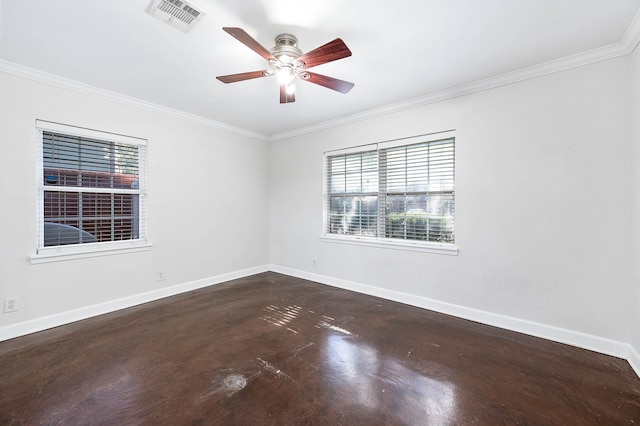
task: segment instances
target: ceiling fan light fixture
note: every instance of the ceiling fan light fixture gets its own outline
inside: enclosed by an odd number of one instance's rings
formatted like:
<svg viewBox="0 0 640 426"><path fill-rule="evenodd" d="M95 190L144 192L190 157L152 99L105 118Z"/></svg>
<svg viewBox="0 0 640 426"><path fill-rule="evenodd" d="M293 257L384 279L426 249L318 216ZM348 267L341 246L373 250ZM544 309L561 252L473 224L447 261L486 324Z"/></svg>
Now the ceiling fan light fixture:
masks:
<svg viewBox="0 0 640 426"><path fill-rule="evenodd" d="M293 67L290 65L282 65L276 70L278 80L281 85L288 85L292 84L295 75Z"/></svg>
<svg viewBox="0 0 640 426"><path fill-rule="evenodd" d="M297 38L293 35L284 33L277 36L275 45L272 49L268 50L242 29L237 27L223 27L224 31L267 60L269 66L268 70L246 72L215 77L223 83L231 83L263 77L276 74L280 85L280 103L290 103L295 102L295 77L344 94L350 91L354 84L350 82L308 71L308 69L330 62L351 56L351 52L342 39L337 38L313 50L303 53L297 46Z"/></svg>
<svg viewBox="0 0 640 426"><path fill-rule="evenodd" d="M275 57L283 64L293 64L295 60L295 57L289 55L289 54L283 53L285 54L280 54Z"/></svg>

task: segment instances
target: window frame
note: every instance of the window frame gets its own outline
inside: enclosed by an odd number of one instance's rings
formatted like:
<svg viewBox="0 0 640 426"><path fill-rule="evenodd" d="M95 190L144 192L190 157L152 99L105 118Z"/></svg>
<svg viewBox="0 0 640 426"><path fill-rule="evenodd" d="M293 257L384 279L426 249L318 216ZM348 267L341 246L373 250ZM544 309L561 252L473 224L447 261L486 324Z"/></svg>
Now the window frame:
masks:
<svg viewBox="0 0 640 426"><path fill-rule="evenodd" d="M147 195L147 161L146 157L147 145L146 139L41 120L36 120L37 164L36 174L37 202L37 237L35 254L29 258L32 264L134 252L150 250L151 245L147 238L147 207L146 203ZM111 193L134 193L138 195L138 221L137 225L138 238L134 239L51 246L44 246L44 199L45 191L53 189L44 184L43 132L49 132L71 136L138 146L140 150L138 168L139 188L135 190L129 189L106 190L101 188L78 188L78 193L86 192ZM59 187L64 192L69 192L69 187Z"/></svg>
<svg viewBox="0 0 640 426"><path fill-rule="evenodd" d="M450 139L454 139L454 187L452 193L455 201L455 149L456 141L455 130L446 131L396 139L377 143L357 146L324 152L323 189L323 227L320 241L343 244L350 244L371 247L422 252L458 256L459 249L455 242L451 243L393 238L389 238L380 233L384 223L378 223L378 236L369 236L329 233L329 211L330 195L329 167L328 162L330 157L347 154L355 154L375 150L378 154L381 150L422 143ZM386 181L382 179L378 183L378 195L386 191ZM378 218L385 210L387 205L381 205L378 199ZM454 209L454 218L456 217Z"/></svg>

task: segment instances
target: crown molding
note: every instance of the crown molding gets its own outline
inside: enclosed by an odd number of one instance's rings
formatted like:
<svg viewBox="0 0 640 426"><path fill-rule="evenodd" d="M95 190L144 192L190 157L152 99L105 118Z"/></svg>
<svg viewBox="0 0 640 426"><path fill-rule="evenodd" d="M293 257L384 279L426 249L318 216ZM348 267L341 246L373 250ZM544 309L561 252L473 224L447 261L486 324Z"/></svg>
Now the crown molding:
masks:
<svg viewBox="0 0 640 426"><path fill-rule="evenodd" d="M511 72L446 89L410 99L327 121L314 125L276 134L269 137L268 141L275 141L295 137L386 115L450 99L508 85L599 62L630 54L634 49L618 44L596 49Z"/></svg>
<svg viewBox="0 0 640 426"><path fill-rule="evenodd" d="M265 135L212 120L193 114L170 108L93 86L66 78L0 59L0 71L8 74L72 91L83 94L153 112L162 114L181 119L234 134L264 141L268 139Z"/></svg>
<svg viewBox="0 0 640 426"><path fill-rule="evenodd" d="M636 13L631 23L625 32L622 39L620 43L627 53L627 54L631 54L635 49L640 42L640 8Z"/></svg>
<svg viewBox="0 0 640 426"><path fill-rule="evenodd" d="M454 98L540 77L575 68L631 54L640 42L640 8L620 41L610 45L576 54L485 79L453 87L403 101L391 104L309 126L268 136L268 141L276 141L312 133L394 113Z"/></svg>
<svg viewBox="0 0 640 426"><path fill-rule="evenodd" d="M276 134L268 135L232 126L213 120L99 88L62 77L6 61L0 59L0 71L58 87L181 119L234 134L270 142L296 137L410 109L531 79L631 54L640 42L640 8L619 42L606 46L492 77L434 92L403 101L374 108L361 112Z"/></svg>

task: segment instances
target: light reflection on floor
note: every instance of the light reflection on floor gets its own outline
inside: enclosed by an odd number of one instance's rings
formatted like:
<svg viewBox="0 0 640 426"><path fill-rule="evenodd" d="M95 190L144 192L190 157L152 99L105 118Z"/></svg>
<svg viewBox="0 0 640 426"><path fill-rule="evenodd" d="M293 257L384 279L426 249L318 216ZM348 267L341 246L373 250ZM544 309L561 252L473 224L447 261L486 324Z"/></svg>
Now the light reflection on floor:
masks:
<svg viewBox="0 0 640 426"><path fill-rule="evenodd" d="M456 406L456 390L453 384L420 374L406 367L396 360L379 356L375 348L339 334L329 333L326 339L326 364L328 369L325 373L326 379L330 381L330 385L340 399L368 410L375 410L385 407L386 401L402 401L402 409L394 411L408 424L420 418L442 425L450 424L455 418Z"/></svg>
<svg viewBox="0 0 640 426"><path fill-rule="evenodd" d="M341 401L372 412L381 411L390 412L388 404L402 404L402 409L390 411L397 412L398 420L410 424L417 419L427 419L440 425L445 425L455 421L456 403L456 389L452 383L433 377L428 377L409 368L410 360L401 360L381 356L375 348L363 342L360 336L345 328L335 324L335 318L305 310L297 305L282 307L272 304L265 307L261 319L273 325L297 334L304 328L297 321L314 321L316 329L326 329L324 365L326 369L323 375L329 386Z"/></svg>

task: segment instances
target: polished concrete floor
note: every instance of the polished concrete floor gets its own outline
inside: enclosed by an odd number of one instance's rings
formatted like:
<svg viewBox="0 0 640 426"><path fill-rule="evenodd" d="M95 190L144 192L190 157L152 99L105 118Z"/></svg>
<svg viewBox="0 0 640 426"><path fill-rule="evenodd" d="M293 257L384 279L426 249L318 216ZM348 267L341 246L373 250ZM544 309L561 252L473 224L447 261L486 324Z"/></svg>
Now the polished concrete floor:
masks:
<svg viewBox="0 0 640 426"><path fill-rule="evenodd" d="M565 425L640 425L640 381L626 361L600 354L274 273L265 273L0 343L0 424L125 425L129 424L186 425Z"/></svg>

